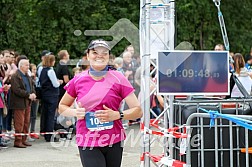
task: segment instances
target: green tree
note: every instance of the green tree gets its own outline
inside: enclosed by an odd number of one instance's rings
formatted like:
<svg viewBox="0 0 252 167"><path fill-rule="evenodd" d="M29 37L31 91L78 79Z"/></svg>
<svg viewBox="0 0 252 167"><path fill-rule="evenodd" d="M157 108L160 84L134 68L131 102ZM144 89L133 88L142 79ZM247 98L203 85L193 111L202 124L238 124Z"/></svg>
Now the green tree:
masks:
<svg viewBox="0 0 252 167"><path fill-rule="evenodd" d="M42 50L47 49L52 51L56 54L60 49L67 49L71 55L71 58L80 58L87 45L90 40L97 37L79 36L74 35L74 30L80 30L83 32L86 30L107 30L121 18L125 18L129 19L137 25L139 20L139 2L132 0L123 1L115 0L104 1L100 0L91 1L75 0L2 0L0 5L2 10L1 21L1 26L0 24L1 31L0 35L1 39L0 46L1 49L12 48L23 54L27 55L32 60L30 61L37 63L40 59L39 54ZM121 51L123 51L125 44L130 44L125 40L117 45L113 50L114 55L119 55ZM112 39L111 37L107 39Z"/></svg>
<svg viewBox="0 0 252 167"><path fill-rule="evenodd" d="M218 19L218 12L213 1L209 0L196 1L184 0L176 1L177 27L177 42L187 41L193 44L195 50L212 50L216 43L223 43L223 41ZM240 52L244 54L248 52L250 47L248 41L252 40L252 34L248 32L252 28L251 19L248 13L251 13L251 9L246 6L251 6L252 2L248 0L240 1L231 0L229 1L221 1L221 9L226 25L227 32L230 44L230 50L234 52Z"/></svg>
<svg viewBox="0 0 252 167"><path fill-rule="evenodd" d="M60 49L67 49L71 55L71 58L80 58L87 45L90 40L99 37L92 37L83 35L77 36L73 35L75 30L79 30L83 33L86 30L109 30L119 19L124 18L128 19L138 27L139 24L140 2L133 0L109 0L105 1L101 0L88 1L80 0L1 0L0 5L1 10L0 21L0 50L11 48L16 50L22 54L27 55L31 60L31 62L38 63L40 60L39 54L42 50L46 49L50 50L56 54ZM217 9L212 0L190 1L192 0L176 0L176 44L184 41L188 41L194 46L195 50L212 50L215 44L219 43L223 43L218 18ZM240 52L244 54L248 52L251 46L252 34L250 31L252 27L250 15L252 9L247 6L252 6L252 1L248 0L239 1L233 0L221 1L221 8L225 21L230 44L231 51L236 52ZM124 49L129 43L125 38L113 48L112 53L116 55L120 55ZM109 40L113 37L101 37Z"/></svg>

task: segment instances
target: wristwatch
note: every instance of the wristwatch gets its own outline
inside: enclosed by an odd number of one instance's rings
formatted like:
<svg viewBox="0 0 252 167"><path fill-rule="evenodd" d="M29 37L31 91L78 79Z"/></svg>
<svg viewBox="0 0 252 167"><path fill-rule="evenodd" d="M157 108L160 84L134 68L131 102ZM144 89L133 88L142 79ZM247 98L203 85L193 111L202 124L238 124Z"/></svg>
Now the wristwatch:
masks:
<svg viewBox="0 0 252 167"><path fill-rule="evenodd" d="M119 111L120 115L120 119L121 121L124 117L124 113L121 111Z"/></svg>

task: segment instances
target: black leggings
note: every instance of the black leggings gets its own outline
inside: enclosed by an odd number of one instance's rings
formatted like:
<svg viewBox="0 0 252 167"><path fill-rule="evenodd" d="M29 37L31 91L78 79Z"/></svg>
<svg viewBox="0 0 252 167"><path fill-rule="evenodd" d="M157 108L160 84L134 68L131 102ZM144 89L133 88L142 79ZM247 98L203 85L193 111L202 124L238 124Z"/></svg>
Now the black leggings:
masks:
<svg viewBox="0 0 252 167"><path fill-rule="evenodd" d="M83 147L79 147L80 156L83 167L120 167L122 158L123 147L121 147L121 142L117 143L116 143L109 147L110 146L100 147L92 147L94 148L87 147L83 149Z"/></svg>

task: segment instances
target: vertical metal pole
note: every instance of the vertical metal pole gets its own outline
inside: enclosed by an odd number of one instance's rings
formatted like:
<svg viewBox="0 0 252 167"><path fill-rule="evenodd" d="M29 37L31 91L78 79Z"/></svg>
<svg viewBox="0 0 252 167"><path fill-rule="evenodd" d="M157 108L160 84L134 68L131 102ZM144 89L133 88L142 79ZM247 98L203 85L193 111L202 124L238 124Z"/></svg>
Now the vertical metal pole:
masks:
<svg viewBox="0 0 252 167"><path fill-rule="evenodd" d="M164 50L169 50L169 48L167 48L169 43L169 32L170 30L168 24L170 25L169 21L170 7L168 6L167 5L164 9L164 41L163 41L165 45L164 46ZM164 114L164 128L168 129L169 126L168 125L169 120L167 112L169 112L169 100L168 96L165 96L164 99L164 109L167 111ZM169 156L170 154L170 143L169 138L165 137L164 136L163 145L163 150L165 154L165 156ZM165 3L168 4L169 2L169 0L165 0ZM165 144L167 143L168 145ZM157 69L159 69L158 67ZM159 72L158 70L157 72Z"/></svg>
<svg viewBox="0 0 252 167"><path fill-rule="evenodd" d="M218 139L219 141L218 136L218 125L217 127L218 123L216 118L215 120L214 132L215 134L215 167L218 167L219 163L219 157L218 150L219 146Z"/></svg>
<svg viewBox="0 0 252 167"><path fill-rule="evenodd" d="M245 129L245 141L246 155L245 153L246 157L246 161L245 159L246 163L246 167L247 167L251 166L249 164L249 158L248 147L249 141L248 137L249 137L248 133L248 129L246 127Z"/></svg>
<svg viewBox="0 0 252 167"><path fill-rule="evenodd" d="M230 152L229 150L230 154L230 167L233 167L234 166L233 155L234 150L233 149L233 126L232 121L229 121L229 127L230 141L229 141L230 143L229 147L230 145Z"/></svg>
<svg viewBox="0 0 252 167"><path fill-rule="evenodd" d="M175 32L175 0L169 0L170 6L169 18L170 22L169 33L169 48L170 50L174 50L175 46L174 48L175 42L174 44Z"/></svg>
<svg viewBox="0 0 252 167"><path fill-rule="evenodd" d="M142 83L142 88L144 108L144 126L147 128L149 128L150 120L150 4L151 4L150 0L146 0L144 5L145 5L144 11L145 13L145 47L142 59L143 63L142 70L143 68L143 79L144 83ZM146 133L144 133L143 138L144 153L149 153L150 151L150 135ZM145 154L144 161L144 167L150 167L150 160L149 156Z"/></svg>
<svg viewBox="0 0 252 167"><path fill-rule="evenodd" d="M169 3L170 3L169 18L170 22L169 33L169 50L174 50L174 37L175 33L174 29L175 25L174 26L175 20L175 0L170 0ZM169 127L172 127L174 126L174 105L173 107L174 96L170 95L169 98L169 105L170 107L168 111L169 112L168 116L169 116ZM174 147L173 144L173 138L169 138L169 145L170 157L173 158ZM168 126L168 125L167 121L165 126ZM164 116L167 117L167 114Z"/></svg>
<svg viewBox="0 0 252 167"><path fill-rule="evenodd" d="M139 27L140 49L141 67L141 78L144 78L143 77L143 65L144 67L143 61L143 57L145 45L145 41L143 37L143 33L145 29L144 30L145 18L145 13L144 8L145 0L141 0L140 3L140 14ZM140 143L141 148L140 161L140 167L143 167L144 165L144 158L145 148L143 147L144 139L144 133L145 133L142 128L141 131L141 138ZM144 102L143 89L143 85L144 81L141 79L140 96L141 104L141 108L144 109L144 105L143 100ZM141 127L144 120L142 117L140 126ZM145 115L145 112L144 113Z"/></svg>
<svg viewBox="0 0 252 167"><path fill-rule="evenodd" d="M200 152L201 158L201 166L203 167L205 163L204 160L204 156L205 158L204 153L204 129L203 125L204 125L203 119L205 118L201 117L200 120L200 129L201 133L199 134L201 134L200 138L201 142L200 146L201 144L200 148L201 148Z"/></svg>

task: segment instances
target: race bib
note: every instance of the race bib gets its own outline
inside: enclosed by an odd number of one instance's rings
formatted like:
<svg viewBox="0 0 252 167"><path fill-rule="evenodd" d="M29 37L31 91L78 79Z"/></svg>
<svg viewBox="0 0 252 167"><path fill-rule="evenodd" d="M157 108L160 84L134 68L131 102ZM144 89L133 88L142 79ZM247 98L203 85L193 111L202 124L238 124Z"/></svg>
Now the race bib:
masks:
<svg viewBox="0 0 252 167"><path fill-rule="evenodd" d="M95 117L95 112L86 112L85 118L86 122L86 124L87 128L91 131L98 131L102 130L109 129L113 128L113 121L109 122L100 122L98 118Z"/></svg>

